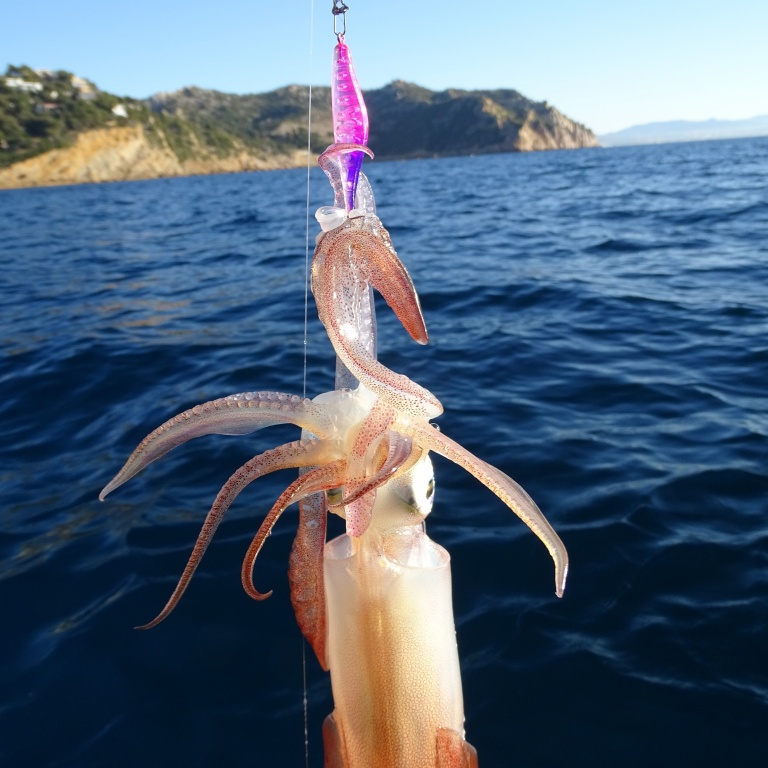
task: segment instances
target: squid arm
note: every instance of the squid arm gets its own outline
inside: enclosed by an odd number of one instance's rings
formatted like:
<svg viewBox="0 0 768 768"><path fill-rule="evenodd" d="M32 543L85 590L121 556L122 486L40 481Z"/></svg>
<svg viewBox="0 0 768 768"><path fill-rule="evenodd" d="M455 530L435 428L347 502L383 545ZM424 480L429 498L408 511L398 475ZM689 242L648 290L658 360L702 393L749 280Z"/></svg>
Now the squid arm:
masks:
<svg viewBox="0 0 768 768"><path fill-rule="evenodd" d="M414 438L424 449L431 450L447 458L465 469L494 493L519 517L544 544L552 557L555 568L556 596L563 597L568 570L568 555L565 546L534 501L520 485L504 473L475 456L453 440L430 424L411 422L402 428Z"/></svg>
<svg viewBox="0 0 768 768"><path fill-rule="evenodd" d="M324 465L314 467L300 475L281 495L269 511L253 539L244 559L241 572L243 586L247 594L258 601L268 598L272 592L260 593L253 584L253 570L256 559L272 529L283 512L288 506L309 496L334 489L346 482L349 463L347 458L331 460L327 452L319 455L324 461ZM395 439L393 449L383 452L383 461L373 474L367 494L374 493L376 488L387 482L408 460L411 453L409 440L402 441ZM305 463L297 466L307 466L317 463L307 456Z"/></svg>
<svg viewBox="0 0 768 768"><path fill-rule="evenodd" d="M228 480L219 492L207 515L186 566L171 596L162 610L153 620L135 629L147 630L156 626L166 618L175 608L189 584L223 517L235 499L246 486L263 475L282 469L311 466L327 460L329 456L336 458L339 452L325 441L317 440L302 440L286 444L258 455L237 470Z"/></svg>
<svg viewBox="0 0 768 768"><path fill-rule="evenodd" d="M143 439L114 478L101 491L99 498L102 502L107 495L174 448L194 438L211 434L238 435L247 434L266 427L282 423L292 423L308 430L319 437L326 437L332 431L323 416L323 409L308 399L283 393L269 392L249 392L229 396L198 405L168 420Z"/></svg>
<svg viewBox="0 0 768 768"><path fill-rule="evenodd" d="M327 510L326 493L319 492L310 495L299 501L299 521L296 535L290 553L288 574L291 600L298 625L303 635L311 645L323 670L329 670L326 654L327 625L325 588L323 577L323 550L326 538L327 520Z"/></svg>
<svg viewBox="0 0 768 768"><path fill-rule="evenodd" d="M400 472L406 472L423 454L423 450L412 442L411 438L392 431L386 433L388 447L387 458L375 475L353 490L349 490L349 495L343 497L341 505L348 505L389 480L396 474Z"/></svg>
<svg viewBox="0 0 768 768"><path fill-rule="evenodd" d="M417 417L434 418L444 411L438 399L430 392L403 375L395 373L378 362L361 341L356 314L362 293L372 287L379 291L413 339L423 344L427 343L428 337L419 301L410 276L392 247L389 236L375 215L351 220L320 236L312 266L312 288L321 320L337 354L347 368L365 387L401 412Z"/></svg>
<svg viewBox="0 0 768 768"><path fill-rule="evenodd" d="M320 491L326 491L338 486L343 482L347 464L346 459L339 459L329 464L317 467L299 476L281 495L267 514L251 543L242 564L241 575L242 584L247 594L255 600L263 600L269 597L273 592L261 593L255 587L253 581L253 570L256 559L266 539L284 510L291 504Z"/></svg>
<svg viewBox="0 0 768 768"><path fill-rule="evenodd" d="M395 419L395 413L392 408L380 400L376 400L368 414L362 419L356 429L350 454L345 487L358 486L358 491L354 493L354 498L348 497L344 503L345 508L346 530L349 535L361 536L369 525L375 500L375 487L383 482L385 474L398 469L410 455L410 447L399 463L395 458L394 466L375 472L373 484L366 482L368 466L374 466L375 456L387 439L387 431ZM365 486L366 490L359 491L360 484Z"/></svg>

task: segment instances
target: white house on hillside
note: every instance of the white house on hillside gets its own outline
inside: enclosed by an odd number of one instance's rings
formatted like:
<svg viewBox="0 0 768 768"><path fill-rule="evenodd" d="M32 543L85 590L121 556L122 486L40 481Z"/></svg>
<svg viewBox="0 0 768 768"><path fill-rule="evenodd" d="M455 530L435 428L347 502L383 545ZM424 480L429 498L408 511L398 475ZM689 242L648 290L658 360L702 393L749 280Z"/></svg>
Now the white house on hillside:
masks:
<svg viewBox="0 0 768 768"><path fill-rule="evenodd" d="M43 86L41 82L26 81L19 77L6 77L5 80L6 85L11 88L27 92L39 92L43 90Z"/></svg>

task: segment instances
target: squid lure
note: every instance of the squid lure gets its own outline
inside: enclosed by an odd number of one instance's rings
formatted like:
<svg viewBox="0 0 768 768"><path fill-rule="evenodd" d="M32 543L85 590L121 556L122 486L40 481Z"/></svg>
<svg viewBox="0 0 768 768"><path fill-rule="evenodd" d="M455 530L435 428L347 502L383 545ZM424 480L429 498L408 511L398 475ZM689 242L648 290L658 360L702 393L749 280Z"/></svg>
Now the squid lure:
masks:
<svg viewBox="0 0 768 768"><path fill-rule="evenodd" d="M344 34L338 34L333 58L332 77L332 101L334 141L337 146L345 144L367 146L369 131L369 124L366 106L355 73L349 48L344 41ZM344 170L342 181L345 208L348 212L355 208L355 199L364 152L359 149L343 155L340 160Z"/></svg>

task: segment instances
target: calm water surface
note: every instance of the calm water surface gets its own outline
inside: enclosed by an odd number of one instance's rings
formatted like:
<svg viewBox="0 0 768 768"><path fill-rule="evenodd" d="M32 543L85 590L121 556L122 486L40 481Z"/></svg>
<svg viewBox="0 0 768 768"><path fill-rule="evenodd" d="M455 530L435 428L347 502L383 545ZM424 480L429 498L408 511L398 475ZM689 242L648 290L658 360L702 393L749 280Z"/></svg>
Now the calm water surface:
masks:
<svg viewBox="0 0 768 768"><path fill-rule="evenodd" d="M554 597L551 561L543 547L499 501L469 476L437 459L438 492L429 535L450 549L469 738L485 766L763 766L768 745L768 470L768 139L659 146L369 164L379 212L419 290L432 341L426 349L413 345L385 306L380 311L381 360L432 390L446 406L441 429L516 478L538 502L569 547L572 566L564 600ZM301 641L289 603L286 569L296 513L282 519L257 565L257 585L276 592L258 605L241 592L238 567L259 519L289 481L288 473L254 483L236 502L175 614L151 633L131 629L157 613L176 582L211 500L232 471L254 454L297 436L277 428L246 437L206 437L171 453L101 504L96 494L144 435L170 416L199 402L246 389L302 392L305 246L305 171L282 172L0 192L0 494L0 600L5 623L0 638L0 764L7 767L304 766ZM333 352L310 304L307 387L310 396L333 388ZM332 707L327 677L308 656L310 766L322 766L320 724ZM313 173L312 208L331 202L326 181Z"/></svg>

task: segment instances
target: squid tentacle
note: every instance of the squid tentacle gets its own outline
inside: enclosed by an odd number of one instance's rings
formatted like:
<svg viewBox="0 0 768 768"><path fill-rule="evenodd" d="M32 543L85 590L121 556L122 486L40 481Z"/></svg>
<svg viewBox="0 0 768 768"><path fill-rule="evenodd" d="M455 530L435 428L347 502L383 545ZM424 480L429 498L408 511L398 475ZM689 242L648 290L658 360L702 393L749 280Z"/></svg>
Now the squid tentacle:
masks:
<svg viewBox="0 0 768 768"><path fill-rule="evenodd" d="M388 234L375 216L367 216L363 220L353 219L320 237L312 267L312 287L321 321L325 327L335 351L353 375L370 390L398 410L413 417L433 418L443 413L442 405L433 394L404 375L393 372L378 362L361 341L356 322L356 310L361 294L370 284L380 292L411 336L421 343L427 343L428 337L419 302L411 279L392 247Z"/></svg>
<svg viewBox="0 0 768 768"><path fill-rule="evenodd" d="M386 456L379 469L369 478L356 487L353 485L349 496L344 497L340 506L344 506L346 521L346 531L349 536L360 537L365 533L371 523L374 505L376 501L376 489L390 480L404 469L406 465L412 466L415 461L411 461L414 453L421 455L421 449L413 450L413 443L409 438L398 435L396 439L390 442ZM349 483L351 478L347 477L347 483ZM397 433L387 433L392 436ZM346 484L345 488L351 487Z"/></svg>
<svg viewBox="0 0 768 768"><path fill-rule="evenodd" d="M328 459L330 449L325 441L311 440L302 440L286 444L258 455L241 467L231 476L218 493L206 517L186 566L171 596L162 610L153 620L135 628L142 630L150 629L158 625L174 610L187 588L223 517L237 496L245 487L256 479L268 473L282 469L309 466Z"/></svg>
<svg viewBox="0 0 768 768"><path fill-rule="evenodd" d="M365 466L371 464L382 440L391 426L396 422L397 415L392 407L380 399L376 399L367 415L357 424L351 451L349 473L353 475L364 476Z"/></svg>
<svg viewBox="0 0 768 768"><path fill-rule="evenodd" d="M388 232L376 216L368 216L366 222L372 220L372 234L365 230L360 230L360 234L350 238L355 257L361 265L370 283L382 296L401 322L411 337L421 345L428 344L429 338L419 298L410 275L397 255Z"/></svg>
<svg viewBox="0 0 768 768"><path fill-rule="evenodd" d="M348 535L356 537L362 536L370 524L372 517L374 504L376 497L375 490L369 490L367 493L358 495L356 499L345 505L346 531Z"/></svg>
<svg viewBox="0 0 768 768"><path fill-rule="evenodd" d="M395 476L408 471L421 457L424 452L422 448L414 443L410 438L393 431L387 432L388 440L388 452L385 460L375 474L363 484L353 489L342 500L341 505L348 505L370 491L387 482Z"/></svg>
<svg viewBox="0 0 768 768"><path fill-rule="evenodd" d="M568 571L568 556L565 546L536 504L522 487L506 474L475 456L460 445L430 424L410 422L399 427L412 436L414 440L424 448L435 452L447 458L465 469L496 495L525 523L547 548L554 562L555 572L556 595L562 598Z"/></svg>
<svg viewBox="0 0 768 768"><path fill-rule="evenodd" d="M311 495L299 501L299 523L290 554L288 571L291 600L298 625L303 635L311 645L321 666L327 672L329 668L326 655L327 626L325 589L324 585L323 560L327 523L327 505L325 493L320 492Z"/></svg>
<svg viewBox="0 0 768 768"><path fill-rule="evenodd" d="M316 250L315 262L326 267L330 283L341 283L347 278L353 264L359 269L364 279L376 288L399 319L410 336L420 344L428 344L428 334L420 304L412 279L393 248L389 234L375 214L359 218L350 219L343 225L321 236Z"/></svg>
<svg viewBox="0 0 768 768"><path fill-rule="evenodd" d="M103 501L108 494L129 480L151 463L162 457L174 448L194 438L210 434L242 435L280 423L293 423L322 438L330 435L330 428L323 416L323 409L308 399L283 393L269 392L250 392L228 396L198 405L168 420L142 440L121 469L100 493L99 499Z"/></svg>
<svg viewBox="0 0 768 768"><path fill-rule="evenodd" d="M338 459L323 466L316 467L297 478L281 495L267 514L249 547L242 564L241 578L244 589L249 596L256 600L263 600L269 597L273 592L261 593L253 585L253 570L256 559L266 539L282 513L288 506L312 494L334 488L341 484L347 467L347 459Z"/></svg>
<svg viewBox="0 0 768 768"><path fill-rule="evenodd" d="M378 398L370 411L357 426L349 458L345 488L366 485L366 491L355 494L355 498L345 503L346 533L359 538L369 526L376 497L375 488L383 482L388 473L382 475L380 471L373 473L376 480L373 484L365 482L369 472L369 467L375 467L376 454L386 437L388 428L392 425L396 417L395 411L387 404Z"/></svg>

